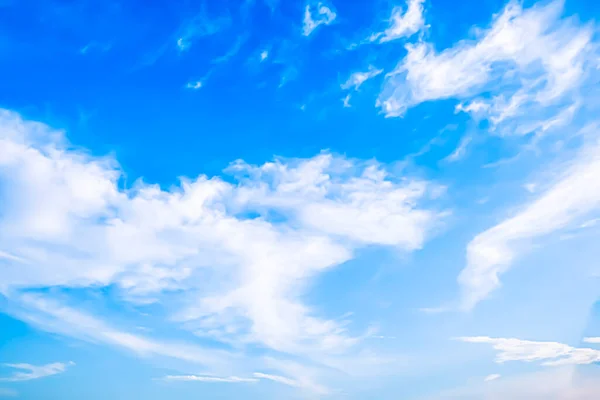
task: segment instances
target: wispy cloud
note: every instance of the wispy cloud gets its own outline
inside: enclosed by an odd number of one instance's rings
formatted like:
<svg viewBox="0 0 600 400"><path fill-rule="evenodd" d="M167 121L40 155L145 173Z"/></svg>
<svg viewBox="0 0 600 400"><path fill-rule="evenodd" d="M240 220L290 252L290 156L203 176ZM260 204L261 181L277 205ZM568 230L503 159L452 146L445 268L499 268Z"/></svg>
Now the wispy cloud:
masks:
<svg viewBox="0 0 600 400"><path fill-rule="evenodd" d="M472 308L500 285L499 276L510 268L516 257L526 248L522 245L533 239L565 228L600 208L600 181L593 178L600 175L600 143L593 142L573 161L571 167L561 173L561 178L545 191L541 193L538 198L523 207L521 211L512 217L476 236L467 246L467 264L459 276L459 282L462 288L462 307L467 310Z"/></svg>
<svg viewBox="0 0 600 400"><path fill-rule="evenodd" d="M456 113L460 112L464 112L469 113L476 115L489 110L490 106L489 104L484 102L481 100L474 100L466 104L461 102L455 108Z"/></svg>
<svg viewBox="0 0 600 400"><path fill-rule="evenodd" d="M461 138L461 139L458 145L454 151L446 157L445 156L444 161L451 162L455 162L461 159L465 156L468 147L472 140L472 136L466 135Z"/></svg>
<svg viewBox="0 0 600 400"><path fill-rule="evenodd" d="M76 365L72 362L65 363L58 362L39 366L24 363L10 364L1 364L5 367L15 369L21 371L13 373L10 377L0 377L0 381L11 382L15 382L32 380L60 374L65 372L69 366Z"/></svg>
<svg viewBox="0 0 600 400"><path fill-rule="evenodd" d="M331 6L321 2L319 2L313 5L307 4L305 8L303 23L303 36L310 36L320 25L328 25L334 22L337 16L334 10L332 10Z"/></svg>
<svg viewBox="0 0 600 400"><path fill-rule="evenodd" d="M194 90L198 90L204 87L207 81L214 72L214 68L210 70L205 74L197 79L191 80L185 84L185 88L187 89Z"/></svg>
<svg viewBox="0 0 600 400"><path fill-rule="evenodd" d="M490 382L498 379L502 376L499 374L491 374L487 376L484 379L485 382Z"/></svg>
<svg viewBox="0 0 600 400"><path fill-rule="evenodd" d="M228 61L235 56L236 56L248 39L248 35L240 35L236 40L232 47L224 54L212 60L212 64L217 64L224 63Z"/></svg>
<svg viewBox="0 0 600 400"><path fill-rule="evenodd" d="M489 118L496 124L521 114L525 107L544 107L554 100L567 94L581 83L585 62L596 58L589 55L592 29L568 19L561 19L563 1L555 1L546 5L523 9L518 2L510 2L502 12L497 15L489 29L480 30L476 40L462 42L438 54L432 44L423 42L405 45L408 53L395 70L389 75L378 102L387 116L401 116L408 108L425 101L438 99L470 97L493 89L502 93L493 98L485 107L489 109Z"/></svg>
<svg viewBox="0 0 600 400"><path fill-rule="evenodd" d="M189 82L186 84L186 88L194 90L198 90L198 89L202 88L203 84L202 81L198 80L198 81Z"/></svg>
<svg viewBox="0 0 600 400"><path fill-rule="evenodd" d="M600 225L600 218L595 218L586 221L579 226L582 229L591 228L597 226L599 223Z"/></svg>
<svg viewBox="0 0 600 400"><path fill-rule="evenodd" d="M421 248L442 221L443 213L420 205L441 192L437 184L408 176L396 177L385 165L372 161L360 161L325 153L306 159L281 159L258 165L236 162L225 172L234 176L229 180L201 175L195 179L182 179L180 186L168 191L139 182L130 191L119 186L120 169L113 158L96 158L71 148L62 134L46 126L22 120L19 115L5 110L0 113L0 160L4 160L0 181L11 188L0 213L10 217L2 219L1 243L19 250L14 256L27 258L31 263L4 262L3 287L18 310L14 315L44 330L125 349L146 356L162 356L209 366L219 373L218 367L233 361L231 353L149 338L114 327L110 320L102 320L46 295L21 294L21 288L58 286L83 288L112 285L122 293L123 300L135 303L159 300L168 305L177 302L177 312L168 319L177 327L198 331L214 340L239 346L257 344L272 351L317 360L355 354L363 336L350 331L343 323L323 317L303 302L303 292L312 278L353 258L355 250L368 246L384 246L407 252ZM197 279L199 271L213 279L207 292L204 279ZM258 213L261 218L247 218ZM275 212L280 218L269 218Z"/></svg>
<svg viewBox="0 0 600 400"><path fill-rule="evenodd" d="M351 100L351 96L352 95L348 94L342 99L343 106L344 108L348 108L351 107L350 100Z"/></svg>
<svg viewBox="0 0 600 400"><path fill-rule="evenodd" d="M543 366L583 365L600 362L600 350L588 348L577 348L562 343L552 342L544 342L532 341L510 338L470 337L462 337L457 340L469 343L486 344L491 345L498 353L496 357L496 363L503 363L511 361L532 362L541 361Z"/></svg>
<svg viewBox="0 0 600 400"><path fill-rule="evenodd" d="M232 22L230 17L228 15L210 16L209 15L204 5L203 5L201 10L195 16L184 23L176 36L176 46L179 51L187 51L192 45L194 40L204 37L213 35L225 29L230 26Z"/></svg>
<svg viewBox="0 0 600 400"><path fill-rule="evenodd" d="M207 376L199 375L169 375L163 378L168 381L191 381L195 382L218 383L251 383L258 382L259 379L255 378L242 378L234 376L226 377Z"/></svg>
<svg viewBox="0 0 600 400"><path fill-rule="evenodd" d="M229 362L231 355L227 352L202 348L194 345L156 340L117 329L90 314L69 307L53 299L31 294L16 294L12 293L11 300L20 307L13 315L43 330L94 343L101 343L121 348L143 356L163 356L195 364L208 365L217 368Z"/></svg>
<svg viewBox="0 0 600 400"><path fill-rule="evenodd" d="M377 41L381 43L387 42L398 39L411 36L425 27L425 23L423 14L424 10L423 4L425 0L407 0L407 6L406 11L401 7L396 7L392 10L392 14L389 21L389 27L382 32L373 33L368 40L372 42Z"/></svg>
<svg viewBox="0 0 600 400"><path fill-rule="evenodd" d="M286 85L290 82L294 80L298 77L298 70L296 67L292 66L287 66L289 67L285 68L280 77L278 88L281 88Z"/></svg>
<svg viewBox="0 0 600 400"><path fill-rule="evenodd" d="M331 389L317 382L324 380L323 377L328 375L332 368L337 369L346 373L352 373L335 365L329 364L326 359L321 359L323 367L317 368L309 366L290 360L284 360L271 358L267 358L266 361L270 369L278 371L279 374L256 372L252 375L263 380L268 380L309 392L314 396L326 396L331 394ZM352 360L346 359L348 365L357 359ZM368 363L368 360L362 358L363 363Z"/></svg>
<svg viewBox="0 0 600 400"><path fill-rule="evenodd" d="M80 48L79 52L83 55L89 54L90 52L94 50L102 52L105 52L110 50L112 46L108 43L90 42L84 46Z"/></svg>
<svg viewBox="0 0 600 400"><path fill-rule="evenodd" d="M341 85L341 88L346 90L349 89L358 90L362 84L368 80L373 78L377 76L383 72L383 69L378 69L372 66L370 66L367 71L361 72L356 72L350 75L347 81Z"/></svg>
<svg viewBox="0 0 600 400"><path fill-rule="evenodd" d="M4 259L8 260L23 263L27 261L24 258L16 256L10 253L3 251L0 250L0 259Z"/></svg>
<svg viewBox="0 0 600 400"><path fill-rule="evenodd" d="M273 381L279 383L289 386L294 387L298 387L300 386L299 382L296 381L292 379L281 376L261 373L256 372L258 373L253 373L256 378Z"/></svg>

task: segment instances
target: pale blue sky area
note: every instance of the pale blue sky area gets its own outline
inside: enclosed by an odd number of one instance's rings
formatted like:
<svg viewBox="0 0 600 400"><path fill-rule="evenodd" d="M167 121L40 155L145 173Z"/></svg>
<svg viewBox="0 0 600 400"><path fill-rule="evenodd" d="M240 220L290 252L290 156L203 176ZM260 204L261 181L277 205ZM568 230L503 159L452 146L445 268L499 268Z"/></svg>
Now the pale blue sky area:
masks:
<svg viewBox="0 0 600 400"><path fill-rule="evenodd" d="M486 0L461 2L444 0L304 1L279 0L113 1L0 0L0 397L40 400L113 399L459 399L588 400L600 397L600 249L600 71L599 2L583 0L525 1Z"/></svg>

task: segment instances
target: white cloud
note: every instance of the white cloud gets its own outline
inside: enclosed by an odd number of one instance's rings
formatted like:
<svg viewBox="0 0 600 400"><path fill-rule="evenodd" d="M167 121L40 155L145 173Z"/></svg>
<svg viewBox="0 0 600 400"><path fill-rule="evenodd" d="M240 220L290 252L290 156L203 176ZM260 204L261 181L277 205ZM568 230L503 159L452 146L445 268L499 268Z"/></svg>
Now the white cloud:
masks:
<svg viewBox="0 0 600 400"><path fill-rule="evenodd" d="M179 50L182 51L186 50L190 45L186 40L186 38L182 37L181 37L177 39L176 43Z"/></svg>
<svg viewBox="0 0 600 400"><path fill-rule="evenodd" d="M407 0L407 7L406 12L400 7L396 7L392 10L392 14L389 21L389 26L385 31L372 34L369 40L382 43L413 35L425 27L425 23L423 15L424 9L423 4L425 0Z"/></svg>
<svg viewBox="0 0 600 400"><path fill-rule="evenodd" d="M212 383L251 383L258 382L258 379L254 378L242 378L234 376L226 377L207 376L193 375L168 375L163 379L170 381L190 381Z"/></svg>
<svg viewBox="0 0 600 400"><path fill-rule="evenodd" d="M459 282L462 288L462 307L469 310L500 285L499 275L507 271L515 259L525 248L528 242L536 238L565 228L592 213L600 208L600 181L596 178L600 173L600 143L593 143L579 155L571 167L561 173L561 178L515 215L476 236L467 246L467 264L459 276Z"/></svg>
<svg viewBox="0 0 600 400"><path fill-rule="evenodd" d="M579 86L584 78L584 67L594 58L590 54L590 44L593 32L590 26L584 26L571 19L561 19L563 2L558 0L545 5L524 9L515 1L510 2L502 12L495 17L491 27L485 30L478 30L476 40L460 42L453 47L437 52L432 44L422 42L406 45L408 53L393 72L388 75L386 83L377 103L388 116L400 116L410 107L425 101L449 98L466 98L485 92L500 93L484 106L479 100L477 109L489 108L489 117L497 124L508 118L523 114L525 107L543 108L555 103Z"/></svg>
<svg viewBox="0 0 600 400"><path fill-rule="evenodd" d="M307 4L305 8L303 23L303 35L308 36L316 29L321 25L328 25L334 22L336 18L336 13L328 6L321 2L319 2L314 5Z"/></svg>
<svg viewBox="0 0 600 400"><path fill-rule="evenodd" d="M582 223L582 224L578 227L582 229L590 228L594 227L600 223L600 218L593 218L595 219L588 220Z"/></svg>
<svg viewBox="0 0 600 400"><path fill-rule="evenodd" d="M10 293L10 299L18 304L19 310L13 313L17 317L41 329L86 341L93 343L101 343L129 350L141 356L162 356L196 364L208 365L216 369L230 362L232 355L224 351L205 349L198 346L172 342L154 340L117 329L91 315L77 310L51 299L37 295L29 294L18 294Z"/></svg>
<svg viewBox="0 0 600 400"><path fill-rule="evenodd" d="M9 368L15 369L20 371L14 373L8 377L0 377L0 381L13 382L25 381L42 378L63 373L69 366L73 366L74 362L65 363L58 362L39 366L23 363L13 364L7 363L2 365ZM28 372L21 372L26 371Z"/></svg>
<svg viewBox="0 0 600 400"><path fill-rule="evenodd" d="M485 382L490 382L498 379L502 376L499 374L491 374L487 376L484 379Z"/></svg>
<svg viewBox="0 0 600 400"><path fill-rule="evenodd" d="M451 154L444 158L445 161L450 162L455 162L461 159L465 156L467 149L472 140L472 136L464 136L460 141L458 145L454 151Z"/></svg>
<svg viewBox="0 0 600 400"><path fill-rule="evenodd" d="M0 259L5 259L17 262L24 262L26 261L22 258L15 256L14 255L7 252L1 251L0 252Z"/></svg>
<svg viewBox="0 0 600 400"><path fill-rule="evenodd" d="M265 358L266 368L278 371L278 374L257 372L252 375L261 379L271 380L285 385L298 388L314 395L325 396L332 393L331 389L319 383L319 381L326 381L328 385L332 384L334 375L331 375L332 369L348 375L348 371L328 362L328 358L319 358L319 365L314 364L308 365L289 359L279 359L269 357ZM349 357L353 361L363 362L363 366L368 364L369 360L365 357L357 357L354 355ZM348 359L344 357L334 357L335 360L347 366Z"/></svg>
<svg viewBox="0 0 600 400"><path fill-rule="evenodd" d="M351 100L351 96L352 95L348 94L342 99L343 106L344 108L348 108L351 107L350 100Z"/></svg>
<svg viewBox="0 0 600 400"><path fill-rule="evenodd" d="M382 73L384 71L381 69L377 69L371 66L370 66L368 70L364 72L356 72L351 75L346 82L341 85L341 88L345 90L349 89L358 90L362 84L368 80L373 78Z"/></svg>
<svg viewBox="0 0 600 400"><path fill-rule="evenodd" d="M268 50L263 50L260 54L260 58L261 62L266 60L268 58L269 54Z"/></svg>
<svg viewBox="0 0 600 400"><path fill-rule="evenodd" d="M554 342L541 342L524 340L512 338L468 337L463 337L457 339L464 342L488 344L498 351L496 358L496 363L504 363L510 361L532 362L541 361L541 365L548 366L579 365L600 362L600 350L588 348L576 348L565 344Z"/></svg>
<svg viewBox="0 0 600 400"><path fill-rule="evenodd" d="M0 210L0 242L11 257L3 258L3 277L0 290L14 306L13 314L43 329L89 341L121 347L145 356L163 356L216 368L232 360L230 353L147 338L113 326L108 315L106 322L68 306L74 299L58 299L26 293L22 289L46 287L84 288L112 286L119 290L122 300L138 303L154 302L177 313L166 316L170 324L242 349L249 344L257 344L274 351L318 359L323 355L349 355L360 342L362 337L349 332L345 324L322 317L320 311L304 304L302 299L310 279L353 258L355 249L369 245L390 246L407 252L420 248L439 223L440 213L421 206L440 194L440 187L422 180L390 174L382 164L347 159L325 153L309 159L278 160L258 166L235 162L227 171L234 175L233 183L201 175L194 179L181 179L180 184L168 191L140 181L127 190L119 184L121 173L115 159L94 157L72 148L61 133L41 124L22 120L19 115L4 110L0 112L0 184L6 192Z"/></svg>
<svg viewBox="0 0 600 400"><path fill-rule="evenodd" d="M202 81L196 81L192 82L188 82L186 85L186 88L194 90L198 90L198 89L202 88L203 84Z"/></svg>
<svg viewBox="0 0 600 400"><path fill-rule="evenodd" d="M479 114L490 109L490 105L486 103L481 100L473 100L467 104L460 102L455 108L455 113L462 112L474 114Z"/></svg>
<svg viewBox="0 0 600 400"><path fill-rule="evenodd" d="M269 380L289 386L295 387L299 387L300 386L298 382L292 379L276 375L260 373L256 372L258 373L254 373L254 377L261 379Z"/></svg>
<svg viewBox="0 0 600 400"><path fill-rule="evenodd" d="M435 212L413 209L417 201L425 197L435 198L442 188L423 181L415 180L395 183L394 178L377 163L364 165L358 169L346 160L340 159L328 154L322 154L310 160L285 164L281 162L267 163L259 167L237 162L229 170L246 175L240 179L244 186L238 192L238 200L251 206L274 207L283 212L291 212L297 220L305 226L323 233L349 239L355 242L369 244L383 244L401 247L409 250L420 248L423 242L423 233L432 229L440 214ZM332 175L335 171L342 175L353 170L359 173L346 180ZM263 182L276 182L277 186L267 186Z"/></svg>
<svg viewBox="0 0 600 400"><path fill-rule="evenodd" d="M315 383L312 378L305 375L305 371L298 371L296 366L294 368L294 363L290 363L282 369L290 369L291 365L292 373L298 378L294 379L283 376L256 372L252 375L258 379L271 381L291 387L303 389L315 394L323 396L330 394L330 390L323 386Z"/></svg>

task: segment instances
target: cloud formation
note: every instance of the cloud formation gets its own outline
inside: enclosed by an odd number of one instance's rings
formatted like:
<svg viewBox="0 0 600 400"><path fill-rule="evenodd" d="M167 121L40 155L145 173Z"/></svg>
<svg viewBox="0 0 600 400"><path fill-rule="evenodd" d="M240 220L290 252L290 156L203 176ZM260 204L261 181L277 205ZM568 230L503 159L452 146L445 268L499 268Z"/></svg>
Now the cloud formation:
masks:
<svg viewBox="0 0 600 400"><path fill-rule="evenodd" d="M345 90L351 89L358 90L362 84L368 80L373 78L377 76L384 71L381 69L377 69L371 66L370 66L367 71L363 72L356 72L351 75L346 82L341 85L341 88Z"/></svg>
<svg viewBox="0 0 600 400"><path fill-rule="evenodd" d="M489 344L498 352L496 359L496 363L503 363L511 361L532 362L542 361L541 365L548 366L581 365L600 362L600 350L588 348L576 348L565 344L554 342L540 342L509 338L471 337L462 337L457 340L469 343Z"/></svg>
<svg viewBox="0 0 600 400"><path fill-rule="evenodd" d="M334 22L337 16L331 7L322 2L319 2L313 5L307 4L305 7L303 22L303 36L310 36L320 25L329 25Z"/></svg>
<svg viewBox="0 0 600 400"><path fill-rule="evenodd" d="M186 84L186 88L194 90L198 90L198 89L202 88L202 81L196 81L194 82L189 82Z"/></svg>
<svg viewBox="0 0 600 400"><path fill-rule="evenodd" d="M406 37L409 37L418 32L425 27L423 0L407 0L407 7L405 12L401 6L393 8L389 22L389 27L382 32L373 33L369 39L372 42L376 41L380 43L383 43Z"/></svg>
<svg viewBox="0 0 600 400"><path fill-rule="evenodd" d="M50 287L75 288L116 287L122 300L137 304L179 305L166 319L178 327L237 348L257 344L276 352L318 359L320 355L347 354L361 342L361 335L350 333L342 323L319 316L319 312L300 301L310 278L353 258L355 250L369 245L387 246L410 252L420 248L439 223L443 214L425 206L441 193L440 187L424 180L394 176L380 163L357 161L324 153L309 159L276 160L259 166L237 161L227 169L235 184L216 177L182 178L179 185L168 191L138 180L131 188L123 188L120 182L121 173L117 161L109 157L94 157L71 147L62 133L39 123L23 120L18 114L4 110L0 114L0 181L5 191L0 220L0 242L5 253L0 291L12 302L15 315L43 329L87 340L121 347L146 356L166 356L216 368L231 359L231 354L185 344L176 344L132 334L68 304L74 300L29 292L31 288Z"/></svg>
<svg viewBox="0 0 600 400"><path fill-rule="evenodd" d="M539 195L537 199L526 205L515 215L476 236L467 246L467 264L460 274L458 280L462 289L461 308L470 310L500 285L499 276L508 270L520 253L527 249L527 244L537 238L565 228L587 216L591 216L600 209L600 181L594 178L600 174L600 142L596 138L561 175L560 179Z"/></svg>
<svg viewBox="0 0 600 400"><path fill-rule="evenodd" d="M498 379L502 376L499 374L491 374L487 376L484 379L485 382L490 382Z"/></svg>
<svg viewBox="0 0 600 400"><path fill-rule="evenodd" d="M58 362L39 366L37 366L25 363L9 364L11 363L1 364L5 367L18 370L21 370L8 377L0 377L0 381L9 382L16 382L33 380L63 373L66 371L69 366L74 366L73 362L65 363Z"/></svg>
<svg viewBox="0 0 600 400"><path fill-rule="evenodd" d="M433 44L424 42L406 45L407 54L389 76L377 103L388 117L403 115L407 109L425 101L451 98L466 99L487 92L499 94L489 99L480 99L477 104L485 104L490 120L497 124L521 114L532 107L543 108L556 103L582 83L586 66L596 58L589 54L593 30L588 26L582 25L570 18L562 18L563 1L557 0L542 6L538 5L525 9L517 1L511 1L494 19L490 28L478 31L475 40L463 41L441 52L436 51Z"/></svg>

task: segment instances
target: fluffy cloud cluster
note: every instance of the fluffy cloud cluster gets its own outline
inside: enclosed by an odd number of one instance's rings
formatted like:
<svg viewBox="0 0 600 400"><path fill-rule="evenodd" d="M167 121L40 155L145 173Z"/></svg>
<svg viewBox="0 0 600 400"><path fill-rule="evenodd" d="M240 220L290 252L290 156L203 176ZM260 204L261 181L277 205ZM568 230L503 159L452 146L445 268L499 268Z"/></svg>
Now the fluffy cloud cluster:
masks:
<svg viewBox="0 0 600 400"><path fill-rule="evenodd" d="M569 18L562 18L563 2L557 1L524 9L517 1L511 1L500 14L496 15L490 29L478 30L476 40L463 41L440 52L435 49L433 44L422 42L406 45L407 54L389 76L378 102L387 116L400 116L410 107L426 101L451 98L464 99L475 99L457 108L469 112L482 112L495 125L520 116L530 116L533 109L540 119L514 130L526 133L542 128L550 114L555 115L555 108L561 109L566 113L563 118L574 112L572 107L576 103L576 93L585 77L588 67L595 68L592 43L593 29L589 26L584 26ZM484 98L475 97L485 93L492 93L492 97Z"/></svg>
<svg viewBox="0 0 600 400"><path fill-rule="evenodd" d="M563 137L572 137L587 123L594 131L595 110L584 108L597 103L596 94L588 88L597 87L598 71L598 56L593 24L582 24L577 18L564 16L564 1L554 1L525 8L520 2L510 1L502 11L495 16L489 28L475 30L475 39L462 41L442 51L436 50L433 44L421 40L406 45L407 54L387 77L377 103L387 116L402 116L407 109L423 102L451 98L460 100L454 110L489 122L490 131L502 135L523 135L532 133L539 136L553 130L562 132ZM529 204L524 204L514 216L476 236L468 245L466 266L458 278L462 289L461 309L470 309L500 285L499 276L508 269L530 241L567 227L585 217L593 218L600 205L600 193L593 177L599 174L599 155L597 142L592 140L566 171L560 173L558 179ZM472 137L464 136L455 151L445 160L451 162L463 157ZM577 117L577 124L569 124ZM570 126L572 132L563 132Z"/></svg>
<svg viewBox="0 0 600 400"><path fill-rule="evenodd" d="M168 190L138 180L131 188L124 188L119 167L114 159L94 157L69 145L63 134L39 123L24 121L19 115L5 110L0 113L0 188L3 201L0 211L0 264L4 270L0 291L22 309L20 316L46 329L131 349L141 354L169 356L211 364L228 357L201 349L157 341L124 332L77 309L29 289L55 287L84 288L110 286L118 288L123 300L135 303L179 304L169 319L203 337L208 337L237 347L255 343L278 352L297 354L342 354L361 339L348 333L342 323L318 317L318 312L303 304L300 299L312 277L353 258L354 249L369 245L390 246L408 251L420 248L438 222L439 213L424 207L428 200L440 194L440 188L422 180L391 176L382 165L372 162L359 162L325 153L310 159L280 160L257 166L238 161L229 167L234 183L215 177L182 178L178 186Z"/></svg>

